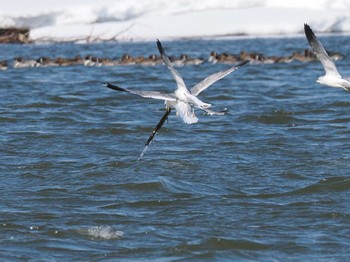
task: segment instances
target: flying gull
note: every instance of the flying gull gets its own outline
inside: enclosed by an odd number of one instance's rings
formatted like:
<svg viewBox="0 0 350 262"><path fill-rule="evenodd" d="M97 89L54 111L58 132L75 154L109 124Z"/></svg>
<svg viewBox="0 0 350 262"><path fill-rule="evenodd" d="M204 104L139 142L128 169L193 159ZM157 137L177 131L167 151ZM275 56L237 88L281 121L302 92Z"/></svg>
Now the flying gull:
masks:
<svg viewBox="0 0 350 262"><path fill-rule="evenodd" d="M131 93L142 97L163 100L165 101L166 111L165 113L155 128L151 133L145 144L145 147L139 158L139 161L144 154L158 131L162 126L171 112L173 107L182 120L187 124L193 124L199 121L194 112L194 108L198 108L210 115L225 115L226 110L218 112L209 109L211 104L206 103L197 98L199 94L211 85L249 62L249 60L241 62L240 64L233 66L225 70L220 71L204 79L189 90L186 86L183 79L173 65L164 51L161 42L157 39L157 46L163 61L171 73L177 84L177 89L172 93L167 93L156 91L146 91L127 89L108 83L102 84L113 90Z"/></svg>
<svg viewBox="0 0 350 262"><path fill-rule="evenodd" d="M325 70L325 75L318 78L317 83L328 86L333 87L339 87L345 89L346 91L350 91L350 81L342 77L339 73L333 61L329 56L324 48L322 44L315 35L309 25L305 23L304 25L304 29L306 37L313 51L322 64Z"/></svg>

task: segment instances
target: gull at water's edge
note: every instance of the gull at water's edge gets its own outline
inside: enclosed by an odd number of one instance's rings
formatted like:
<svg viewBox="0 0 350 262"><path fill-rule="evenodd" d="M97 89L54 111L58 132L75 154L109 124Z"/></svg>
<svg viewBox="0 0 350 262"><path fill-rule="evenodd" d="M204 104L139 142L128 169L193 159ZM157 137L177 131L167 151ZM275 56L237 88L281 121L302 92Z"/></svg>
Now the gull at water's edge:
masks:
<svg viewBox="0 0 350 262"><path fill-rule="evenodd" d="M165 113L153 131L152 131L138 160L140 160L145 153L148 147L153 140L158 131L162 126L171 112L171 108L175 108L178 116L187 124L193 124L199 121L195 114L194 109L198 108L210 115L225 115L226 110L218 112L209 109L211 104L206 103L197 98L197 96L211 85L234 71L240 67L248 63L251 60L247 60L240 63L225 70L223 70L209 76L197 84L189 90L186 86L183 79L171 62L166 54L160 41L157 39L157 46L163 61L169 70L176 82L178 88L172 93L167 93L156 91L149 91L133 90L119 87L119 86L108 83L104 83L103 85L111 89L118 91L126 92L138 95L142 97L163 100L165 101L166 109Z"/></svg>
<svg viewBox="0 0 350 262"><path fill-rule="evenodd" d="M339 73L333 61L329 56L323 46L314 33L309 25L305 23L304 26L304 31L307 39L313 51L323 66L325 71L325 75L318 78L317 83L328 86L333 87L337 87L342 88L347 91L350 91L350 81L342 77Z"/></svg>

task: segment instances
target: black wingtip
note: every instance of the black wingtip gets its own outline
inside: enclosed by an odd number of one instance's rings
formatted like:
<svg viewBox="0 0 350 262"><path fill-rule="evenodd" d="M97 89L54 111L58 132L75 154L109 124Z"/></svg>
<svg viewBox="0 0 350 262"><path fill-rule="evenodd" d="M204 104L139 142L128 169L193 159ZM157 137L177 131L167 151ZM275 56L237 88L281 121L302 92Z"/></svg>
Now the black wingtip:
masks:
<svg viewBox="0 0 350 262"><path fill-rule="evenodd" d="M110 89L118 91L127 92L126 90L120 87L106 82L107 83L103 83L103 85Z"/></svg>
<svg viewBox="0 0 350 262"><path fill-rule="evenodd" d="M250 60L246 60L236 66L240 67L243 66L250 62L252 60L248 59Z"/></svg>
<svg viewBox="0 0 350 262"><path fill-rule="evenodd" d="M304 23L304 30L305 34L310 31L312 31L310 27L307 23Z"/></svg>
<svg viewBox="0 0 350 262"><path fill-rule="evenodd" d="M310 43L313 39L317 38L316 37L311 28L308 24L304 23L304 30L306 37L309 42Z"/></svg>
<svg viewBox="0 0 350 262"><path fill-rule="evenodd" d="M157 47L161 55L165 54L164 53L164 50L162 45L159 39L157 39Z"/></svg>

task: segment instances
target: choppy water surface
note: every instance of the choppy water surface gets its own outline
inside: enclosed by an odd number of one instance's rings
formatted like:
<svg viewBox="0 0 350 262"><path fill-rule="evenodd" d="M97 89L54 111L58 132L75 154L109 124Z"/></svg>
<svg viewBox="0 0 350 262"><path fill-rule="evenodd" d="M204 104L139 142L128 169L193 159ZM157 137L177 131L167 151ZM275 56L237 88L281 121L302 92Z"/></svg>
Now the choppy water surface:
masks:
<svg viewBox="0 0 350 262"><path fill-rule="evenodd" d="M149 134L164 113L163 103L105 89L100 82L109 81L125 87L152 90L174 90L175 84L165 66L67 67L12 69L0 72L1 81L0 96L1 166L0 201L1 219L0 253L2 260L44 260L57 261L78 259L82 261L151 260L165 261L184 260L312 260L317 261L348 260L350 247L349 204L350 181L349 177L350 157L350 95L343 90L320 86L313 82L324 71L319 63L294 62L289 64L247 65L217 83L200 95L201 100L212 103L215 109L229 108L231 114L224 116L207 116L197 111L199 122L195 125L186 125L173 113L141 161L136 161ZM238 53L243 50L260 52L270 55L286 55L308 47L305 38L284 39L263 39L163 42L168 54L179 55L185 52L192 56L206 56L212 51ZM155 43L117 43L88 45L62 45L2 46L1 59L11 59L16 56L37 57L44 55L72 57L89 54L107 57L119 57L125 52L135 55L148 55L157 52ZM229 66L221 64L179 67L187 84L191 86L208 75ZM348 37L323 37L323 41L327 49L349 54ZM343 75L350 74L349 57L337 63Z"/></svg>

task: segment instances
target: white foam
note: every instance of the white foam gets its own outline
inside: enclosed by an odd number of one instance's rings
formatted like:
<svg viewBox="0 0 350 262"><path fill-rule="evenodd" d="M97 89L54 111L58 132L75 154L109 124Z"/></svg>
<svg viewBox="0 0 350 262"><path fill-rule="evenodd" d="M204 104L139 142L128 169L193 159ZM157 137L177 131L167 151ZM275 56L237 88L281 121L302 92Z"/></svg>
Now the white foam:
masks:
<svg viewBox="0 0 350 262"><path fill-rule="evenodd" d="M117 239L121 238L124 234L124 232L117 230L109 226L94 226L80 231L83 233L93 238L110 240L111 239Z"/></svg>

